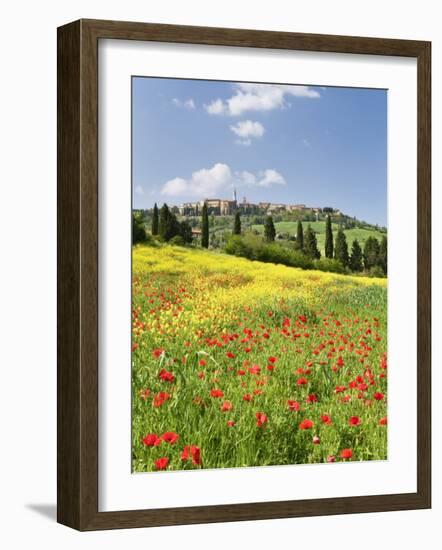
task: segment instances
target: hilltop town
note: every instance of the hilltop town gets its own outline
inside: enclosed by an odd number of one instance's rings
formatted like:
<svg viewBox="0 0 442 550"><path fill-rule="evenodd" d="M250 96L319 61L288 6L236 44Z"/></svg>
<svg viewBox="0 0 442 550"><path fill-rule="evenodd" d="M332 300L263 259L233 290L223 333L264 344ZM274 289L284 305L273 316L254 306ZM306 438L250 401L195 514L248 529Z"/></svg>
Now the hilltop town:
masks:
<svg viewBox="0 0 442 550"><path fill-rule="evenodd" d="M329 207L313 207L302 204L292 204L265 202L252 203L247 200L245 195L240 202L237 199L236 189L234 189L232 199L208 198L200 201L183 203L177 207L180 215L185 217L200 216L204 203L207 205L209 215L220 216L232 215L239 211L244 214L257 215L269 215L294 212L305 213L309 212L318 213L327 213L337 215L341 214L340 210Z"/></svg>

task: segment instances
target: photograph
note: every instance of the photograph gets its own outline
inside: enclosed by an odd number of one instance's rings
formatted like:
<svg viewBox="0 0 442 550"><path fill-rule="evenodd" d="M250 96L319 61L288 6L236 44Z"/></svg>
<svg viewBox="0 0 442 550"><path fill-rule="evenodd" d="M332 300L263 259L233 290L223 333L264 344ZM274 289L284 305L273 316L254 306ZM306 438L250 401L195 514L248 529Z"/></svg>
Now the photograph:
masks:
<svg viewBox="0 0 442 550"><path fill-rule="evenodd" d="M322 464L387 460L387 241L387 90L280 83L235 82L132 76L132 472Z"/></svg>

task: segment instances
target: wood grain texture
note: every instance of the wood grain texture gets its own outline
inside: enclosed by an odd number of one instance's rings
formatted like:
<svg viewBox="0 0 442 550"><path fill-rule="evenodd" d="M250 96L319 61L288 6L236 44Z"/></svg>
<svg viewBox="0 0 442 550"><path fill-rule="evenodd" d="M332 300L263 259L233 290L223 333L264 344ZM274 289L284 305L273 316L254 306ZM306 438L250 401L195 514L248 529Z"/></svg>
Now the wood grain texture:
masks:
<svg viewBox="0 0 442 550"><path fill-rule="evenodd" d="M80 23L76 22L58 32L57 100L58 104L57 129L58 134L57 169L57 383L57 520L73 527L79 527L79 516L81 475L79 453L80 446L79 431L81 409L80 392L81 383L80 372L80 306L79 302L80 284L80 155Z"/></svg>
<svg viewBox="0 0 442 550"><path fill-rule="evenodd" d="M57 216L58 244L58 446L58 522L80 530L90 530L309 516L427 508L431 506L431 265L431 151L431 48L428 42L385 39L183 26L111 21L81 20L58 28L58 212ZM418 489L416 493L342 498L193 507L167 509L106 512L98 512L98 114L98 42L101 38L328 52L416 57L418 65L418 201L418 355L417 359L418 377L418 463L417 475Z"/></svg>

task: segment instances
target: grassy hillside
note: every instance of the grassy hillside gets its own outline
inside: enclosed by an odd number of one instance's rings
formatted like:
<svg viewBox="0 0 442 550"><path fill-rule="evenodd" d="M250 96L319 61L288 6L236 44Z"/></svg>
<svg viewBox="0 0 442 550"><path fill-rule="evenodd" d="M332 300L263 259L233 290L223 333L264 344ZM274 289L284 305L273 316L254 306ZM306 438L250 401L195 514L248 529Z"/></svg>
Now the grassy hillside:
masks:
<svg viewBox="0 0 442 550"><path fill-rule="evenodd" d="M385 233L383 233L374 229L362 229L356 228L354 229L349 229L344 231L348 242L349 250L351 249L351 244L354 239L357 239L362 247L366 239L371 236L376 238L380 241ZM305 231L309 223L314 231L315 231L318 243L318 247L322 254L324 254L325 238L325 222L321 221L319 222L303 222L303 227ZM291 235L296 235L297 222L276 222L275 227L277 233L285 233ZM256 230L262 234L264 230L264 225L253 225L252 229ZM338 224L332 224L334 237L339 227Z"/></svg>

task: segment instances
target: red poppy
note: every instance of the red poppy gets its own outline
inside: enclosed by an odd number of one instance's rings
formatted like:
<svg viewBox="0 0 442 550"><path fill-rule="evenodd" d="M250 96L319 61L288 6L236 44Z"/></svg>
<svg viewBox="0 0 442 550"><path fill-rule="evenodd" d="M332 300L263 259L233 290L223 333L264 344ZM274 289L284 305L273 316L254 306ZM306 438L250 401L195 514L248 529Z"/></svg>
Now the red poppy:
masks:
<svg viewBox="0 0 442 550"><path fill-rule="evenodd" d="M332 424L332 420L330 416L326 414L322 414L324 415L321 415L321 421L325 424L330 425Z"/></svg>
<svg viewBox="0 0 442 550"><path fill-rule="evenodd" d="M206 366L207 363L206 362L204 359L200 359L198 363L199 363L199 366Z"/></svg>
<svg viewBox="0 0 442 550"><path fill-rule="evenodd" d="M261 368L259 367L260 366L255 364L251 366L253 367L249 367L248 370L251 374L259 374L261 372Z"/></svg>
<svg viewBox="0 0 442 550"><path fill-rule="evenodd" d="M182 452L181 456L181 460L187 460L191 457L194 465L201 465L201 457L200 448L196 446L192 445L193 446L185 446Z"/></svg>
<svg viewBox="0 0 442 550"><path fill-rule="evenodd" d="M302 430L310 429L313 427L314 423L309 419L305 419L299 424L299 428Z"/></svg>
<svg viewBox="0 0 442 550"><path fill-rule="evenodd" d="M297 380L297 385L306 385L308 382L306 378L305 378L302 377Z"/></svg>
<svg viewBox="0 0 442 550"><path fill-rule="evenodd" d="M216 398L224 397L223 396L224 394L222 390L218 389L212 389L210 393L211 397Z"/></svg>
<svg viewBox="0 0 442 550"><path fill-rule="evenodd" d="M166 392L158 392L154 397L153 402L153 406L156 407L160 407L166 400L170 399L171 395Z"/></svg>
<svg viewBox="0 0 442 550"><path fill-rule="evenodd" d="M313 444L317 445L320 444L320 440L319 436L314 436L312 440Z"/></svg>
<svg viewBox="0 0 442 550"><path fill-rule="evenodd" d="M174 377L173 373L169 372L165 369L162 369L159 374L159 378L164 381L169 382L173 382L175 379L175 375Z"/></svg>
<svg viewBox="0 0 442 550"><path fill-rule="evenodd" d="M349 424L352 426L357 426L361 424L361 420L360 417L356 416L351 416L349 419Z"/></svg>
<svg viewBox="0 0 442 550"><path fill-rule="evenodd" d="M179 439L179 435L177 433L173 432L165 432L161 437L162 440L168 443L173 444Z"/></svg>
<svg viewBox="0 0 442 550"><path fill-rule="evenodd" d="M336 458L334 455L329 455L327 458L327 462L330 463L331 463L335 462Z"/></svg>
<svg viewBox="0 0 442 550"><path fill-rule="evenodd" d="M335 393L339 393L343 392L347 389L346 386L336 386L335 389Z"/></svg>
<svg viewBox="0 0 442 550"><path fill-rule="evenodd" d="M375 392L373 395L373 397L374 399L379 401L384 399L384 394L380 392Z"/></svg>
<svg viewBox="0 0 442 550"><path fill-rule="evenodd" d="M230 351L226 353L226 357L231 358L231 359L235 358L235 355L231 352Z"/></svg>
<svg viewBox="0 0 442 550"><path fill-rule="evenodd" d="M162 356L165 350L161 348L158 348L153 350L152 354L154 358L158 358Z"/></svg>
<svg viewBox="0 0 442 550"><path fill-rule="evenodd" d="M388 421L387 422L387 417L384 417L379 420L379 425L383 425L381 426L387 425Z"/></svg>
<svg viewBox="0 0 442 550"><path fill-rule="evenodd" d="M156 460L155 461L155 466L157 470L162 470L166 469L169 462L169 458L167 457L163 457Z"/></svg>
<svg viewBox="0 0 442 550"><path fill-rule="evenodd" d="M236 423L232 420L228 420L230 421L227 421L227 426L229 427L233 427L235 424Z"/></svg>
<svg viewBox="0 0 442 550"><path fill-rule="evenodd" d="M268 362L274 364L277 360L277 358L273 356L272 356L268 358Z"/></svg>
<svg viewBox="0 0 442 550"><path fill-rule="evenodd" d="M250 402L252 399L252 395L248 393L243 396L243 401L245 401Z"/></svg>
<svg viewBox="0 0 442 550"><path fill-rule="evenodd" d="M352 450L350 449L343 449L340 454L340 457L344 459L347 459L352 458L353 454Z"/></svg>
<svg viewBox="0 0 442 550"><path fill-rule="evenodd" d="M142 440L145 446L158 446L161 442L161 440L156 434L152 433L151 434L147 434Z"/></svg>
<svg viewBox="0 0 442 550"><path fill-rule="evenodd" d="M318 402L318 399L316 395L314 394L309 394L306 399L306 403L314 403Z"/></svg>
<svg viewBox="0 0 442 550"><path fill-rule="evenodd" d="M300 409L300 403L294 400L287 400L287 403L290 411L294 411L298 412Z"/></svg>
<svg viewBox="0 0 442 550"><path fill-rule="evenodd" d="M224 401L221 407L221 411L224 412L231 410L233 407L232 403L229 401Z"/></svg>
<svg viewBox="0 0 442 550"><path fill-rule="evenodd" d="M264 413L258 412L255 414L256 420L256 424L258 427L262 427L267 424L268 419L267 417Z"/></svg>

